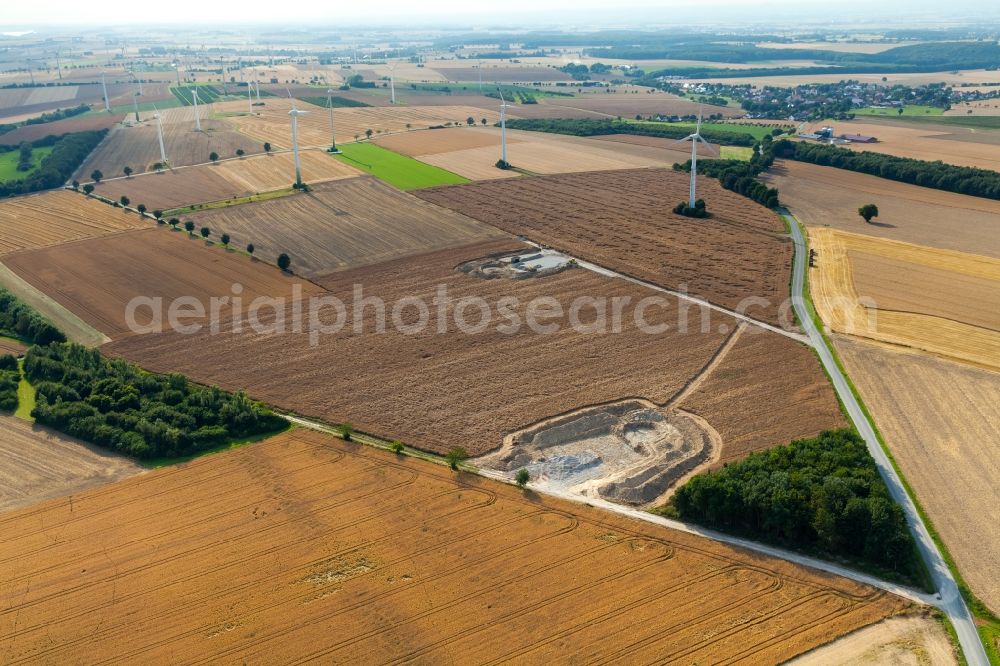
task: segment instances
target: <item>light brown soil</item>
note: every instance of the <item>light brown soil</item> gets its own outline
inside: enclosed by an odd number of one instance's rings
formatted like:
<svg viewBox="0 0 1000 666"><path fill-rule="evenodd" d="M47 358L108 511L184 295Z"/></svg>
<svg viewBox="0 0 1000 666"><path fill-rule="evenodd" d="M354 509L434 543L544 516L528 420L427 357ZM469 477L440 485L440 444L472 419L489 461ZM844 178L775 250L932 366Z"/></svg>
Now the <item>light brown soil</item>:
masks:
<svg viewBox="0 0 1000 666"><path fill-rule="evenodd" d="M788 298L791 243L775 234L783 233L783 225L773 212L723 188L713 179L699 179L699 193L715 216L707 220L688 218L671 213L672 203L687 199L688 175L663 169L587 173L478 183L460 186L423 189L416 195L504 229L612 269L672 289L686 288L690 293L726 307L735 308L748 296L767 299L767 305L749 304L747 315L778 323L780 306Z"/></svg>
<svg viewBox="0 0 1000 666"><path fill-rule="evenodd" d="M939 622L928 617L914 616L893 617L851 633L788 662L784 666L876 666L890 664L897 666L957 666L958 661L947 634Z"/></svg>
<svg viewBox="0 0 1000 666"><path fill-rule="evenodd" d="M495 64L483 60L481 73L485 88L491 83L506 83L519 82L523 83L559 81L572 81L572 76L553 67ZM478 85L480 77L480 70L475 67L440 67L435 69L451 81L474 82Z"/></svg>
<svg viewBox="0 0 1000 666"><path fill-rule="evenodd" d="M116 179L97 185L96 192L117 201L122 195L128 196L132 204L145 203L149 210L174 208L198 203L219 201L288 187L296 180L292 153L282 153L227 160L222 162ZM361 172L320 151L308 150L300 153L303 182L314 183L358 176Z"/></svg>
<svg viewBox="0 0 1000 666"><path fill-rule="evenodd" d="M19 356L23 354L26 350L26 346L16 340L0 337L0 355L4 355L9 354Z"/></svg>
<svg viewBox="0 0 1000 666"><path fill-rule="evenodd" d="M233 284L243 285L242 298L246 308L258 296L292 296L294 284L306 295L322 291L313 284L287 275L266 264L218 247L207 247L203 240L161 227L103 238L65 244L47 249L20 253L6 257L3 262L19 276L91 325L113 338L130 334L125 317L126 306L131 299L138 296L163 299L164 318L172 300L183 296L197 298L208 314L211 297L233 296ZM148 308L138 310L137 321L148 323ZM185 317L181 323L206 321L206 318ZM220 316L227 318L228 307L222 307Z"/></svg>
<svg viewBox="0 0 1000 666"><path fill-rule="evenodd" d="M317 276L354 266L360 266L436 249L442 249L507 235L496 229L399 191L372 177L367 176L316 185L311 192L273 200L211 210L191 216L199 227L207 226L219 233L230 233L234 247L243 248L248 242L255 244L255 255L268 262L275 262L279 253L287 253L292 260L292 269L305 276Z"/></svg>
<svg viewBox="0 0 1000 666"><path fill-rule="evenodd" d="M351 141L357 137L364 138L366 129L371 129L377 134L404 132L408 129L421 130L448 122L464 125L470 115L478 122L485 116L490 124L498 121L498 111L491 111L480 108L460 106L398 106L384 107L342 108L334 111L337 143ZM279 98L268 98L264 107L255 107L260 112L252 116L243 115L226 118L239 131L260 141L268 141L278 148L291 148L289 109L292 102ZM302 109L310 112L298 118L298 134L300 148L308 147L327 148L330 144L331 137L328 111L305 104ZM247 111L246 102L225 102L213 105L216 110L240 113Z"/></svg>
<svg viewBox="0 0 1000 666"><path fill-rule="evenodd" d="M1000 201L940 191L834 168L792 161L779 160L771 170L761 176L769 186L777 187L782 201L805 224L811 226L830 226L840 230L945 249L955 250L1000 258ZM865 203L876 203L881 214L867 225L856 211Z"/></svg>
<svg viewBox="0 0 1000 666"><path fill-rule="evenodd" d="M136 213L128 213L77 193L61 190L56 190L42 193L7 199L0 201L0 256L23 250L47 247L70 241L105 235L150 226L151 220L140 218Z"/></svg>
<svg viewBox="0 0 1000 666"><path fill-rule="evenodd" d="M786 337L770 333L751 326L746 329L729 351L693 392L674 406L700 415L720 433L723 443L719 464L740 460L750 453L815 435L823 430L843 427L847 424L824 372L811 349Z"/></svg>
<svg viewBox="0 0 1000 666"><path fill-rule="evenodd" d="M378 144L390 150L414 157L431 155L478 148L492 147L498 150L501 144L499 131L494 128L446 128L448 129L409 132L381 137L377 140ZM521 140L508 135L507 144L513 145Z"/></svg>
<svg viewBox="0 0 1000 666"><path fill-rule="evenodd" d="M58 497L73 495L92 487L123 479L141 472L142 468L129 460L23 420L8 416L0 416L0 513L40 503Z"/></svg>
<svg viewBox="0 0 1000 666"><path fill-rule="evenodd" d="M210 154L214 152L223 157L235 156L235 150L242 148L248 155L263 152L262 143L238 133L227 122L205 118L208 111L200 108L202 131L196 132L193 119L188 122L162 122L163 134L166 156L171 166L184 166L208 162ZM104 140L77 171L74 177L82 182L89 181L93 169L99 169L106 177L121 176L123 167L130 166L136 174L151 170L151 165L161 160L155 120L149 119L131 127L118 127L112 130Z"/></svg>
<svg viewBox="0 0 1000 666"><path fill-rule="evenodd" d="M125 117L121 114L102 114L94 116L77 117L46 123L21 126L0 136L0 144L9 145L17 145L25 141L33 141L44 138L50 135L60 135L66 133L109 129L118 123Z"/></svg>
<svg viewBox="0 0 1000 666"><path fill-rule="evenodd" d="M963 130L964 140L954 140L953 135L957 132L954 128L944 130L912 125L893 125L857 120L848 122L838 122L833 125L836 136L843 133L876 136L880 141L870 144L849 144L844 147L861 152L869 151L928 161L941 161L947 164L977 167L996 171L1000 170L1000 151L994 141L977 142L976 138L983 136L989 138L991 134L969 134Z"/></svg>
<svg viewBox="0 0 1000 666"><path fill-rule="evenodd" d="M917 354L897 351L836 335L835 345L902 471L974 593L996 613L1000 611L1000 491L1000 441L995 434L1000 431L1000 374Z"/></svg>
<svg viewBox="0 0 1000 666"><path fill-rule="evenodd" d="M682 158L683 153L668 152L643 146L615 145L594 139L535 132L508 130L508 161L516 167L534 174L552 174L619 169L634 169L638 167L670 167ZM451 152L417 156L420 160L476 180L493 179L518 176L517 171L501 171L494 166L501 155L499 129L488 128L473 131L493 135L496 139L494 145Z"/></svg>
<svg viewBox="0 0 1000 666"><path fill-rule="evenodd" d="M9 663L120 660L147 663L314 660L327 663L389 662L407 659L431 663L478 662L653 661L776 663L909 607L901 599L846 580L593 509L546 498L424 462L347 444L326 436L299 430L268 441L148 474L37 509L9 514L2 519L0 582L9 601L0 613L0 649Z"/></svg>
<svg viewBox="0 0 1000 666"><path fill-rule="evenodd" d="M639 92L632 94L586 94L572 98L560 97L541 98L538 105L518 105L512 113L518 117L537 118L617 117L632 118L637 114L647 116L660 114L668 116L697 114L700 106L690 100L660 93L652 94L644 92ZM705 114L721 113L725 116L741 115L742 111L737 108L720 107L708 105L704 107Z"/></svg>
<svg viewBox="0 0 1000 666"><path fill-rule="evenodd" d="M574 332L565 316L576 296L607 298L610 321L611 297L628 296L634 305L653 292L621 280L610 279L576 267L549 277L526 280L484 280L455 271L462 262L525 246L508 240L425 254L333 274L322 283L347 305L350 318L339 333L320 336L318 346L309 346L308 334L258 335L246 329L242 335L184 336L173 334L139 337L104 347L111 354L125 356L153 370L184 372L198 381L248 390L255 398L332 422L350 422L360 429L441 453L460 445L473 456L499 447L504 436L528 425L583 406L638 396L662 405L706 364L727 337L719 328L733 331L733 318L710 310L705 334L696 327L685 333L677 331L677 300L664 295L666 306L650 308L645 315L651 324L668 322L672 329L656 335L638 330L627 308L618 334L608 322L607 332ZM424 331L407 335L391 324L391 308L403 297L420 297L432 312ZM492 309L488 328L478 333L463 333L454 323L455 303L464 297L484 297ZM557 298L565 315L552 321L560 324L558 332L538 334L525 325L527 303L540 296ZM386 332L376 333L375 306L364 307L363 334L355 333L354 285L363 286L363 297L381 297L386 303ZM497 311L499 299L511 296L518 298L521 327L514 333L496 330L509 321ZM449 302L447 334L437 333L437 306L431 305L440 285L446 285ZM465 312L470 325L482 321L477 307ZM408 307L402 315L404 323L415 320L416 308ZM581 321L593 322L593 307L581 312ZM692 308L690 317L700 319L699 308Z"/></svg>

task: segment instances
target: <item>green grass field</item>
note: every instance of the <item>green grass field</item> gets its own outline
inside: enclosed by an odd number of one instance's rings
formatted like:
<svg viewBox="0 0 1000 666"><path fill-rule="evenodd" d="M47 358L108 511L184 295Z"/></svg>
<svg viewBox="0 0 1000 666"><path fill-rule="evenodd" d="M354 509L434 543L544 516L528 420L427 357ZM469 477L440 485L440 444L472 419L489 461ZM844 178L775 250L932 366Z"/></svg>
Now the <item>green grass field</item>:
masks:
<svg viewBox="0 0 1000 666"><path fill-rule="evenodd" d="M753 148L749 147L731 146L720 146L720 159L733 160L749 161L753 154Z"/></svg>
<svg viewBox="0 0 1000 666"><path fill-rule="evenodd" d="M927 116L939 116L943 113L943 109L936 107L913 105L902 107L904 113L900 114L898 109L894 108L876 108L870 107L855 109L851 111L859 116L876 116L897 117L901 116L905 117L912 116L920 117Z"/></svg>
<svg viewBox="0 0 1000 666"><path fill-rule="evenodd" d="M370 107L372 105L363 102L348 98L333 95L330 99L334 108ZM326 96L305 96L297 98L303 101L323 108L328 108L328 101Z"/></svg>
<svg viewBox="0 0 1000 666"><path fill-rule="evenodd" d="M394 152L371 143L361 142L337 144L343 154L335 155L337 159L372 174L381 180L404 191L449 184L461 184L471 182L467 179L451 172Z"/></svg>
<svg viewBox="0 0 1000 666"><path fill-rule="evenodd" d="M14 417L33 422L34 418L30 415L36 404L36 390L25 378L22 371L22 375L18 387L18 406L14 414Z"/></svg>
<svg viewBox="0 0 1000 666"><path fill-rule="evenodd" d="M32 169L24 172L17 171L17 166L19 162L20 153L17 149L4 153L0 154L0 182L19 180L24 178L37 169L44 157L51 153L53 147L43 147L41 148L34 148L32 152Z"/></svg>

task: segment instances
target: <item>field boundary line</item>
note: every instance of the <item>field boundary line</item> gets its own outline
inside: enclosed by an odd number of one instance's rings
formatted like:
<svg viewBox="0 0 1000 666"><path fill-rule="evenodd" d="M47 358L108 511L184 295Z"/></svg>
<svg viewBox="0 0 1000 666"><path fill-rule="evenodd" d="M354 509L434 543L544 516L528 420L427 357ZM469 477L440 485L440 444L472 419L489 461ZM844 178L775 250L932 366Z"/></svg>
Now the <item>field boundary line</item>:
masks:
<svg viewBox="0 0 1000 666"><path fill-rule="evenodd" d="M98 347L112 340L111 338L89 325L69 310L22 278L0 260L0 284L52 322L67 334L67 338L88 347Z"/></svg>
<svg viewBox="0 0 1000 666"><path fill-rule="evenodd" d="M669 294L678 298L731 316L742 322L755 325L770 331L790 338L812 347L813 343L807 335L785 330L780 327L764 322L715 304L687 293L677 291L648 282L585 260L560 250L560 252L574 261L582 268L607 277L615 277L652 290ZM538 249L545 249L547 246L524 237L524 241L529 245Z"/></svg>

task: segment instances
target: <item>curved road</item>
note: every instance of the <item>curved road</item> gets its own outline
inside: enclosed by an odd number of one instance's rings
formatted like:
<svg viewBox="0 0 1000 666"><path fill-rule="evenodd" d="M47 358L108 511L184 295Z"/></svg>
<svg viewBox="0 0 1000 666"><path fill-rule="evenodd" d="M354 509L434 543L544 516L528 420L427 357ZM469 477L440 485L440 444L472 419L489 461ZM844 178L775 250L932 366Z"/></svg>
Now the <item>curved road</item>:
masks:
<svg viewBox="0 0 1000 666"><path fill-rule="evenodd" d="M793 259L792 300L795 311L812 345L815 349L852 421L863 438L893 498L902 507L923 559L928 564L937 592L935 604L949 617L956 631L961 647L969 666L989 666L988 659L971 615L958 589L957 583L928 531L878 439L871 423L861 408L820 332L816 327L805 306L804 291L807 260L806 246L799 223L787 210L781 209L781 215L789 225L795 248ZM951 483L961 482L952 478Z"/></svg>

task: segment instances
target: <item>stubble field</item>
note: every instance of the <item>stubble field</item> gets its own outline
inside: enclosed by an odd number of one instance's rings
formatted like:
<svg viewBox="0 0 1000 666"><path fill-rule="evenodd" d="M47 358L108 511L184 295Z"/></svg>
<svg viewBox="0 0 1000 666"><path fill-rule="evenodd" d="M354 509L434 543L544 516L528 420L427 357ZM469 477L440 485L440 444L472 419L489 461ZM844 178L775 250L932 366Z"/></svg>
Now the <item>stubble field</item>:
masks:
<svg viewBox="0 0 1000 666"><path fill-rule="evenodd" d="M191 216L198 226L208 226L219 233L230 233L235 247L244 247L248 241L256 245L255 255L271 263L283 252L291 256L293 271L311 278L349 267L369 264L436 249L442 249L503 236L503 232L399 191L371 177L366 176L317 185L308 193L267 201L211 210Z"/></svg>
<svg viewBox="0 0 1000 666"><path fill-rule="evenodd" d="M74 192L57 190L0 201L0 256L20 251L47 247L70 241L117 233L147 226L149 221Z"/></svg>
<svg viewBox="0 0 1000 666"><path fill-rule="evenodd" d="M687 199L688 175L660 169L574 174L479 183L421 190L417 196L496 226L611 269L671 289L682 289L719 305L735 309L746 298L766 299L766 305L750 301L745 313L771 323L779 322L782 303L788 298L791 243L781 236L784 226L773 212L721 187L716 180L699 179L699 196L704 197L715 217L705 220L689 218L671 213L671 203Z"/></svg>
<svg viewBox="0 0 1000 666"><path fill-rule="evenodd" d="M135 297L162 298L164 314L172 300L181 297L194 297L205 307L206 315L202 317L182 317L183 324L207 321L211 297L233 296L232 285L241 284L243 302L248 305L258 296L280 297L293 295L293 285L298 285L305 297L321 290L311 283L290 277L273 267L218 247L207 247L201 238L188 238L184 232L174 232L164 228L152 228L125 234L64 244L40 250L6 256L3 263L19 276L92 326L113 338L127 335L131 332L126 319L126 305ZM142 308L136 315L137 323L149 323L149 308ZM225 319L230 311L228 306L221 308L220 316Z"/></svg>
<svg viewBox="0 0 1000 666"><path fill-rule="evenodd" d="M904 352L836 335L835 344L844 364L879 426L887 444L974 593L997 614L1000 609L1000 517L1000 491L995 480L1000 477L1000 442L995 435L1000 429L1000 373L965 366L920 354Z"/></svg>
<svg viewBox="0 0 1000 666"><path fill-rule="evenodd" d="M755 664L776 663L907 608L905 601L858 584L581 506L557 502L478 478L299 430L271 440L146 475L75 497L4 516L0 582L12 601L0 613L0 647L9 663L118 659L147 662L298 660L341 662L417 660L438 663L466 660L473 653L480 661L623 660L742 661ZM47 537L58 525L60 540Z"/></svg>
<svg viewBox="0 0 1000 666"><path fill-rule="evenodd" d="M17 418L0 415L0 491L0 513L40 503L53 498L78 493L92 487L120 480L141 472L142 468L129 460Z"/></svg>
<svg viewBox="0 0 1000 666"><path fill-rule="evenodd" d="M513 115L525 118L613 118L617 117L632 118L637 114L644 116L696 115L700 108L699 104L686 99L658 92L650 94L645 91L631 92L626 93L612 94L587 93L570 98L564 97L553 97L541 99L537 105L517 105ZM739 108L734 108L705 105L704 110L705 114L720 113L724 116L737 116L743 114Z"/></svg>
<svg viewBox="0 0 1000 666"><path fill-rule="evenodd" d="M839 169L788 160L779 160L761 177L769 186L778 188L783 203L808 226L827 226L840 230L933 247L960 251L1000 258L1000 201L946 192ZM860 206L874 202L880 211L873 224L866 224L856 211Z"/></svg>
<svg viewBox="0 0 1000 666"><path fill-rule="evenodd" d="M76 117L45 123L21 126L0 136L0 144L9 145L16 145L26 141L32 142L50 135L61 135L66 133L109 129L121 122L124 117L122 114L101 114L92 116Z"/></svg>
<svg viewBox="0 0 1000 666"><path fill-rule="evenodd" d="M446 123L465 124L468 117L473 117L478 124L484 116L489 124L498 121L498 112L464 106L398 106L392 107L337 108L334 113L334 124L337 142L346 142L365 137L365 130L372 129L375 135L415 130ZM255 115L237 115L226 119L242 133L281 148L291 148L289 111L291 107L291 100L268 98L265 106ZM300 147L326 148L330 146L331 138L329 114L326 109L318 109L310 105L299 105L310 112L299 117L298 134ZM241 102L226 102L213 105L218 112L246 112L246 104Z"/></svg>
<svg viewBox="0 0 1000 666"><path fill-rule="evenodd" d="M288 151L274 154L227 160L214 164L208 164L105 181L97 185L96 192L117 201L122 194L128 196L133 205L144 202L149 209L166 209L200 203L224 200L289 187L295 180L293 155ZM322 151L308 150L299 153L303 182L316 183L358 176L362 172L333 158Z"/></svg>
<svg viewBox="0 0 1000 666"><path fill-rule="evenodd" d="M809 230L811 247L817 251L816 267L811 270L810 285L817 312L833 331L909 347L988 368L1000 368L1000 317L997 313L997 293L1000 286L1000 260L963 253L924 247L812 226Z"/></svg>

